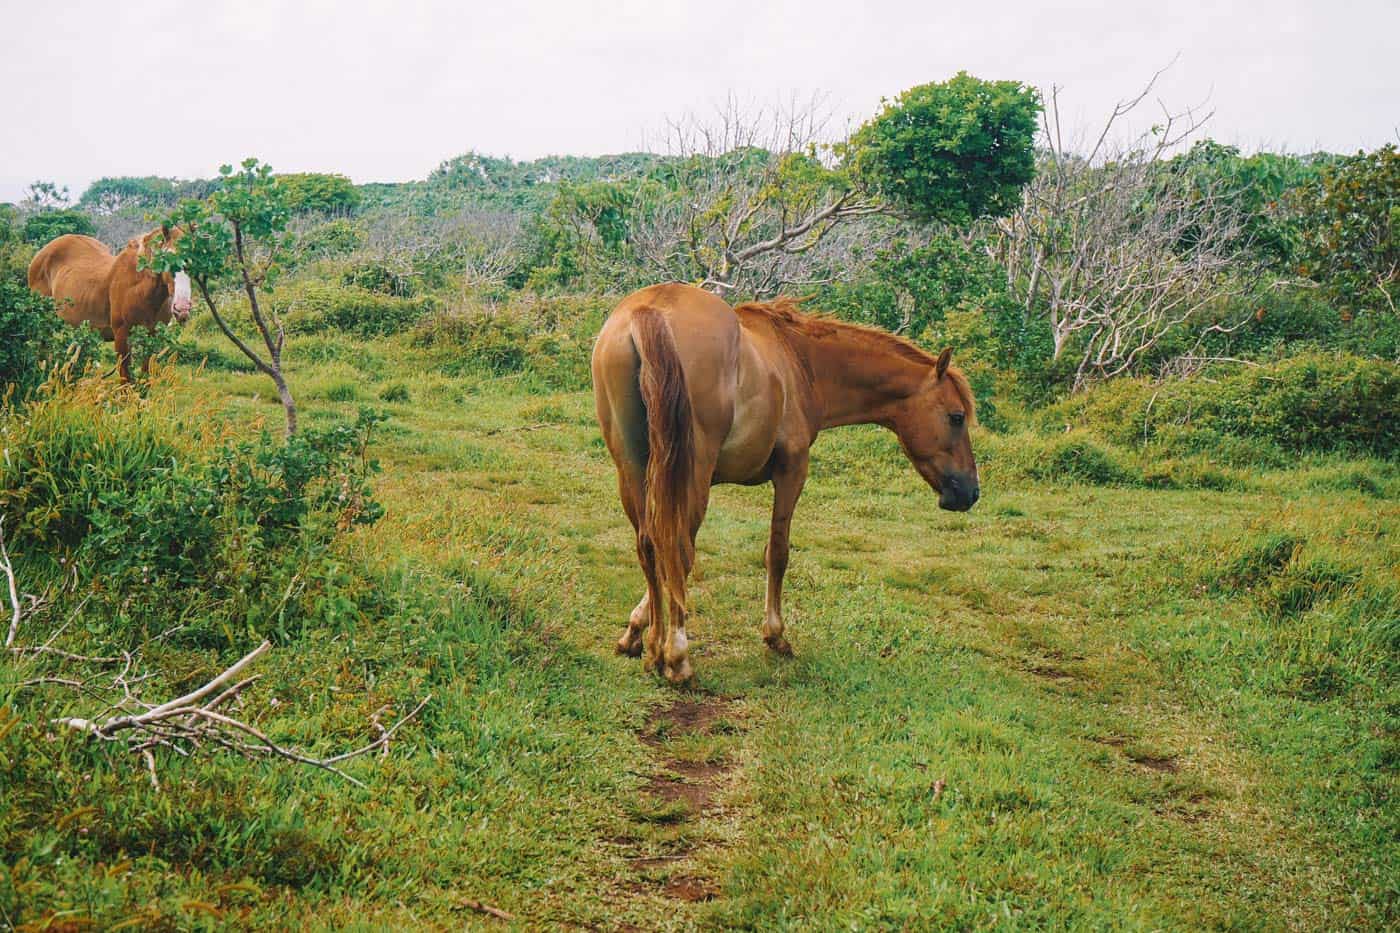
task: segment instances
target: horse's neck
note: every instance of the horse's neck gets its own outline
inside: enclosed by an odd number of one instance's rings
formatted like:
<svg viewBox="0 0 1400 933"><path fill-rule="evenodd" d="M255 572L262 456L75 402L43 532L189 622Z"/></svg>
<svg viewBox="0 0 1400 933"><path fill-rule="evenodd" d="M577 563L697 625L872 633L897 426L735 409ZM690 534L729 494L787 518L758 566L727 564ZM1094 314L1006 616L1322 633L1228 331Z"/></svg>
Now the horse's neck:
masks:
<svg viewBox="0 0 1400 933"><path fill-rule="evenodd" d="M858 331L839 330L817 337L803 337L798 351L804 353L812 375L813 385L822 416L821 429L845 425L871 423L889 426L902 402L915 393L928 374L929 365L912 359L883 344L877 337Z"/></svg>

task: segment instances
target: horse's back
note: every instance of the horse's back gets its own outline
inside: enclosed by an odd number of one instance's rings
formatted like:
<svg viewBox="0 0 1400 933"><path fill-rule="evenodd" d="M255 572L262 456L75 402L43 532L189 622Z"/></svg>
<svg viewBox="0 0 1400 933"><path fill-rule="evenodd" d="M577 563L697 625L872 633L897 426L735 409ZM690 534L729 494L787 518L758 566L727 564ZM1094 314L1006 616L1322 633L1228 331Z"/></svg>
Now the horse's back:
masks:
<svg viewBox="0 0 1400 933"><path fill-rule="evenodd" d="M67 233L50 242L37 252L28 269L28 284L31 290L55 299L60 315L71 324L90 322L104 327L108 316L107 281L115 258L102 242L91 237Z"/></svg>

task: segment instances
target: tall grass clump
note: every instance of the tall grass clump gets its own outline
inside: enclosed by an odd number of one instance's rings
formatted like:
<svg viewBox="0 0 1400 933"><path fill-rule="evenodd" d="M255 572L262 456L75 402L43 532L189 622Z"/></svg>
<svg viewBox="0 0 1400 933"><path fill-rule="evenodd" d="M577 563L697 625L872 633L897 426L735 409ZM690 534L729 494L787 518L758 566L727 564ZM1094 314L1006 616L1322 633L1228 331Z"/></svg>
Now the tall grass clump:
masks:
<svg viewBox="0 0 1400 933"><path fill-rule="evenodd" d="M503 306L466 301L422 320L413 332L414 345L434 352L439 368L451 375L472 374L495 376L519 373L534 376L549 389L578 390L589 385L589 360L594 336L613 303L605 299L580 299L524 297Z"/></svg>

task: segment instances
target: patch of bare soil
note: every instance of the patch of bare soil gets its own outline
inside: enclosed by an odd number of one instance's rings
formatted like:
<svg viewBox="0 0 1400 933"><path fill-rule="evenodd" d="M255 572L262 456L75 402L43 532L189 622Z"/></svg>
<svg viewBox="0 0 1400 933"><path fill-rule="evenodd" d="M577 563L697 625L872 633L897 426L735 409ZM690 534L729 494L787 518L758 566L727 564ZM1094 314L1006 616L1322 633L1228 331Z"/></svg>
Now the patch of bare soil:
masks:
<svg viewBox="0 0 1400 933"><path fill-rule="evenodd" d="M690 902L711 901L719 895L719 887L710 879L688 876L677 876L669 880L663 888L664 893L668 896L679 900Z"/></svg>
<svg viewBox="0 0 1400 933"><path fill-rule="evenodd" d="M1163 773L1175 773L1179 771L1179 765L1176 758L1172 756L1159 757L1147 754L1140 754L1129 752L1127 757L1135 763L1147 769Z"/></svg>
<svg viewBox="0 0 1400 933"><path fill-rule="evenodd" d="M663 750L670 741L684 736L712 734L729 711L733 701L722 697L703 696L691 698L679 698L654 710L638 734L638 740L656 753L660 770L650 778L640 791L661 805L655 810L667 819L653 821L683 823L698 819L715 808L714 799L733 767L731 762L696 761L675 757L662 757ZM687 845L668 854L630 858L628 863L640 871L678 869L667 877L647 885L639 880L624 883L626 889L658 891L665 897L686 902L710 901L721 894L716 881L683 871L694 849ZM621 844L640 842L634 836L619 836L614 840Z"/></svg>
<svg viewBox="0 0 1400 933"><path fill-rule="evenodd" d="M715 722L723 717L732 702L722 697L703 697L698 699L677 699L668 705L654 710L639 735L640 740L651 748L659 747L666 739L691 734L709 734Z"/></svg>

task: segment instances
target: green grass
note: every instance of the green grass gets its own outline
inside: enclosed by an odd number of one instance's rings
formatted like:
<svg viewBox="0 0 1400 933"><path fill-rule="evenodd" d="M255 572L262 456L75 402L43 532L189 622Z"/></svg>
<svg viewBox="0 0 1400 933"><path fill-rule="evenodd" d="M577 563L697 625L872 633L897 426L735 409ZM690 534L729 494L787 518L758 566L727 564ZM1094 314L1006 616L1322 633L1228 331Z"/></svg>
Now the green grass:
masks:
<svg viewBox="0 0 1400 933"><path fill-rule="evenodd" d="M352 612L276 648L245 711L271 734L327 751L363 741L374 709L434 693L421 722L407 726L387 757L352 764L366 790L293 765L210 758L160 761L165 790L156 795L134 763L41 726L68 699L15 686L33 666L0 662L0 854L1 922L131 921L174 927L447 928L496 922L462 905L477 900L510 911L523 929L566 924L611 928L1382 928L1400 923L1400 556L1394 470L1385 462L1313 459L1292 470L1246 473L1189 459L1164 466L1076 435L1038 447L1030 435L982 436L984 501L964 516L941 512L886 433L855 427L821 437L795 521L785 604L794 660L768 655L760 638L768 490L718 488L698 545L690 634L699 687L680 698L714 710L702 729L683 730L660 714L678 695L611 649L641 588L630 535L586 391L554 391L527 371L496 376L443 365L443 350L317 334L288 351L307 424L346 418L361 400L391 412L376 449L385 519L353 533L344 560L363 580ZM209 368L163 391L184 407L217 403L235 429L281 420L269 383L257 376ZM192 683L237 652L154 645L166 691ZM707 767L704 806L677 797Z"/></svg>

